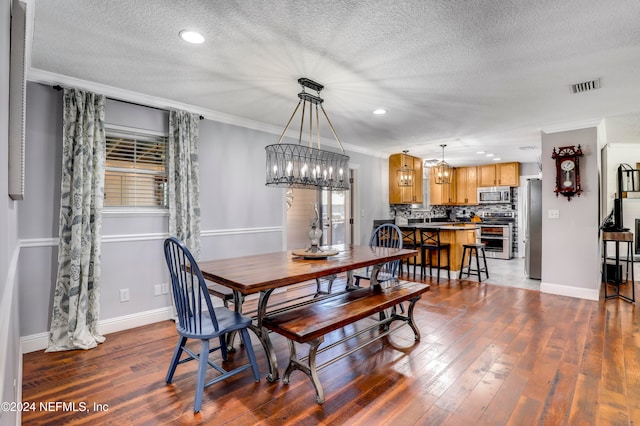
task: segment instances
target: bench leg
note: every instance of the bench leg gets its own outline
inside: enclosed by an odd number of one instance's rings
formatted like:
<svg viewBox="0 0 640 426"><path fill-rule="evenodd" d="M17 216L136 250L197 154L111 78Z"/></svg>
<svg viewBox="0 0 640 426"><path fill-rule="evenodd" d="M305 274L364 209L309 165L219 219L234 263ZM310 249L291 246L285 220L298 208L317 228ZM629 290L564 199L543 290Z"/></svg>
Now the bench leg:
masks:
<svg viewBox="0 0 640 426"><path fill-rule="evenodd" d="M298 359L294 340L286 339L289 346L290 356L289 363L283 375L282 379L283 383L288 384L291 372L295 370L299 370L306 374L310 379L316 391L316 400L318 404L324 404L324 392L317 373L316 364L316 357L319 346L324 342L324 337L309 341L309 352L306 358L307 358L308 365L306 365Z"/></svg>
<svg viewBox="0 0 640 426"><path fill-rule="evenodd" d="M420 296L416 297L418 298L411 299L409 305L407 314L408 318L407 323L413 331L414 332L415 340L418 341L421 339L421 335L419 330L414 321L413 313L416 302L420 299Z"/></svg>

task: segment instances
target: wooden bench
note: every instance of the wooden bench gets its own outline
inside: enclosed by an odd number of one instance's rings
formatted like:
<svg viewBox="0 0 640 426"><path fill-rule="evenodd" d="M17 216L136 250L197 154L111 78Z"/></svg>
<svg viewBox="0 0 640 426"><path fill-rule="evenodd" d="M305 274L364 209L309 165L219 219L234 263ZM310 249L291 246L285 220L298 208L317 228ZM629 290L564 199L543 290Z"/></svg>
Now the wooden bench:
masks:
<svg viewBox="0 0 640 426"><path fill-rule="evenodd" d="M207 282L207 288L210 295L215 296L222 299L223 303L226 308L229 308L229 301L233 302L234 295L233 294L233 290L229 288L219 284L210 282Z"/></svg>
<svg viewBox="0 0 640 426"><path fill-rule="evenodd" d="M324 401L324 393L317 374L319 370L345 357L367 345L389 334L405 324L409 325L414 332L416 341L420 339L420 334L412 316L415 304L425 292L429 290L429 285L410 282L400 282L399 284L385 289L360 288L298 308L283 312L266 316L262 323L264 327L287 338L290 352L289 363L283 377L283 383L287 384L292 371L299 370L305 373L311 380L316 391L316 401L321 405ZM355 337L362 335L378 327L381 331L368 340L320 365L316 365L316 355ZM380 319L373 324L351 335L343 338L323 348L319 348L326 334L358 321L378 314ZM307 355L299 358L296 350L295 343L310 345ZM397 312L397 305L408 301L409 305L406 314ZM395 321L401 321L400 327L391 328L390 324Z"/></svg>

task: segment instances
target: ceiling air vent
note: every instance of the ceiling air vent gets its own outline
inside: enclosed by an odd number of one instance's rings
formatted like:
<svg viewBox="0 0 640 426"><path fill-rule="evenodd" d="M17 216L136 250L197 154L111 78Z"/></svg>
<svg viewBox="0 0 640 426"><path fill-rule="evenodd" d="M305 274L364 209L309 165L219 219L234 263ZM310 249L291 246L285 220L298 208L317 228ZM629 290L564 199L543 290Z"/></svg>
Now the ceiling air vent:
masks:
<svg viewBox="0 0 640 426"><path fill-rule="evenodd" d="M571 92L574 94L599 89L601 86L600 79L595 79L597 80L593 80L574 84L571 85Z"/></svg>

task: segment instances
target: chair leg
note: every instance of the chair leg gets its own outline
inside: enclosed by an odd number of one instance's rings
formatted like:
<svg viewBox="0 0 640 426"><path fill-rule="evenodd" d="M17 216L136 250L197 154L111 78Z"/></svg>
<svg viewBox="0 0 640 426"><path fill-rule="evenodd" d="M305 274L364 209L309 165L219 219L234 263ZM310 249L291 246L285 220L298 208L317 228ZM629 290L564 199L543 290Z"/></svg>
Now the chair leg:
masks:
<svg viewBox="0 0 640 426"><path fill-rule="evenodd" d="M429 276L433 277L433 264L431 256L431 250L429 250Z"/></svg>
<svg viewBox="0 0 640 426"><path fill-rule="evenodd" d="M227 350L226 335L220 335L219 338L220 346L221 356L224 361L228 361Z"/></svg>
<svg viewBox="0 0 640 426"><path fill-rule="evenodd" d="M481 247L483 259L485 268L486 278L489 279L488 268L486 260L486 256L485 249Z"/></svg>
<svg viewBox="0 0 640 426"><path fill-rule="evenodd" d="M260 375L254 351L251 342L250 337L246 328L241 330L241 338L244 344L252 369L254 376L255 381L258 382L260 379Z"/></svg>
<svg viewBox="0 0 640 426"><path fill-rule="evenodd" d="M479 253L477 248L475 249L476 257L476 265L478 272L478 282L480 282L482 281L481 274L482 272L480 266Z"/></svg>
<svg viewBox="0 0 640 426"><path fill-rule="evenodd" d="M467 276L469 279L471 274L472 258L473 250L471 249L469 249L469 255L467 267Z"/></svg>
<svg viewBox="0 0 640 426"><path fill-rule="evenodd" d="M194 402L194 414L200 411L205 383L206 370L208 365L209 343L209 339L201 339L201 349L199 357L198 378L197 376L196 392Z"/></svg>
<svg viewBox="0 0 640 426"><path fill-rule="evenodd" d="M415 281L416 275L416 271L417 257L414 257L413 260L413 278Z"/></svg>
<svg viewBox="0 0 640 426"><path fill-rule="evenodd" d="M440 280L441 262L441 251L439 248L437 251L437 258L438 262L437 267L437 283L438 285Z"/></svg>
<svg viewBox="0 0 640 426"><path fill-rule="evenodd" d="M462 256L460 270L460 278L463 278L464 270L464 265L466 250L467 252L466 248L463 247L463 251Z"/></svg>
<svg viewBox="0 0 640 426"><path fill-rule="evenodd" d="M448 280L450 280L450 248L447 248L447 272Z"/></svg>
<svg viewBox="0 0 640 426"><path fill-rule="evenodd" d="M166 382L167 384L171 383L173 375L174 375L176 368L178 364L183 351L183 348L187 341L187 338L180 336L173 355L166 377Z"/></svg>

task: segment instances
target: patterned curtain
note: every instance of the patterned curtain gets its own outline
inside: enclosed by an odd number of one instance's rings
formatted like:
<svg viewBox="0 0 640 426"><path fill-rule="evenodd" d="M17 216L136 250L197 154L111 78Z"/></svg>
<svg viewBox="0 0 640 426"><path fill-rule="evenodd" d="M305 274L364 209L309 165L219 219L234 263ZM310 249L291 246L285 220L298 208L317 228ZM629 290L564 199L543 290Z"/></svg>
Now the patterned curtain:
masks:
<svg viewBox="0 0 640 426"><path fill-rule="evenodd" d="M199 191L199 170L198 147L199 119L198 115L189 113L185 111L169 111L168 165L169 212L169 233L183 241L197 260L200 255L200 214Z"/></svg>
<svg viewBox="0 0 640 426"><path fill-rule="evenodd" d="M100 263L102 211L104 196L104 179L105 145L104 116L105 96L73 89L64 89L63 147L58 259L58 270L52 310L51 322L47 352L78 349L91 349L104 341L104 337L98 334Z"/></svg>

